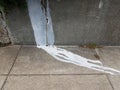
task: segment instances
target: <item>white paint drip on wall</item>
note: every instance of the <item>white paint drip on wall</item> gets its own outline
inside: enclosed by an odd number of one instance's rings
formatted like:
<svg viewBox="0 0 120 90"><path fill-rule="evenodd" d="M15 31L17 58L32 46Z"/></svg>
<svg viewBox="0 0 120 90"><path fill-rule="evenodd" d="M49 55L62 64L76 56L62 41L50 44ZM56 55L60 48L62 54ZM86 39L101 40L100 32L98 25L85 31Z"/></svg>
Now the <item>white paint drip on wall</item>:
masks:
<svg viewBox="0 0 120 90"><path fill-rule="evenodd" d="M44 15L40 15L40 14L43 14L42 11L41 11L42 9L40 8L41 5L40 5L40 0L27 0L27 3L28 3L28 10L29 10L29 14L33 28L34 31L35 39L37 44L37 47L40 48L44 50L52 56L57 60L59 60L59 61L66 62L66 63L71 63L80 66L86 67L94 70L97 70L102 72L109 73L109 74L120 74L120 71L115 69L117 69L109 68L109 67L104 67L103 64L99 60L91 60L91 59L88 59L76 54L72 53L73 52L67 51L68 50L62 49L62 48L58 48L52 44L54 44L54 34L53 34L53 28L52 28L52 20L51 20L50 12L49 12L49 8L47 3L47 11L48 13L47 13L48 14L47 16L49 17L47 17L49 19L49 22L48 22L48 27L46 27L50 29L50 32L47 33L46 28L43 27L41 27L44 26L44 24L47 25L44 23L45 20L43 20L43 19L46 19L44 18ZM43 35L44 35L44 33L47 33L46 35L49 35L49 36L47 36L49 39L48 40L50 40L50 46L46 46L47 45L46 40L45 40L46 38L45 39ZM41 16L43 16L43 19L40 19L44 21L39 21L39 19L38 18L42 18ZM36 35L36 33L39 33ZM52 41L51 39L53 39ZM35 6L38 5L38 6ZM41 41L42 38L42 41ZM48 0L47 1L48 2ZM36 7L38 7L36 8ZM36 10L34 11L34 10ZM50 36L50 38L49 37ZM38 2L39 2L39 3ZM38 8L39 7L39 8ZM32 8L33 8L33 9ZM42 22L43 22L43 23ZM53 36L52 35L53 35ZM52 36L52 37L51 36ZM45 40L45 41L44 41ZM49 41L48 42L49 42ZM51 43L52 42L52 43Z"/></svg>
<svg viewBox="0 0 120 90"><path fill-rule="evenodd" d="M47 20L48 18L47 27L47 39L48 45L53 45L55 41L54 42L55 38L54 40L54 34L53 30L52 21L50 13L49 4L48 0L47 1L47 9L46 7L47 13Z"/></svg>
<svg viewBox="0 0 120 90"><path fill-rule="evenodd" d="M99 8L100 10L103 6L103 0L100 0L99 4Z"/></svg>
<svg viewBox="0 0 120 90"><path fill-rule="evenodd" d="M41 4L40 6L41 2L41 0L27 0L28 7L29 15L31 22L34 32L35 40L37 45L47 45L46 41L47 43L46 39L47 41L46 36L46 17L44 13L44 9L43 11Z"/></svg>

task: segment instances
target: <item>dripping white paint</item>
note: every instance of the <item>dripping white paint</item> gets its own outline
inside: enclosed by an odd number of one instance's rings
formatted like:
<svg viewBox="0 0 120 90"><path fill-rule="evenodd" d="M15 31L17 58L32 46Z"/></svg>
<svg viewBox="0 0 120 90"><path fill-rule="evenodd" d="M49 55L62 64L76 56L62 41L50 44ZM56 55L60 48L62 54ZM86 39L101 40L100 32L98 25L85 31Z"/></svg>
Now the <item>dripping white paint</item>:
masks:
<svg viewBox="0 0 120 90"><path fill-rule="evenodd" d="M52 56L57 60L68 63L70 63L80 66L95 70L96 70L107 73L112 74L120 74L120 71L118 70L112 69L114 68L104 67L103 64L99 61L87 59L79 55L73 53L64 49L58 48L55 46L54 45L54 35L52 25L52 21L51 19L49 7L48 0L46 0L47 2L46 7L46 11L41 4L41 0L27 0L28 7L29 13L30 18L31 22L34 32L34 34L36 42L38 48L42 48L44 50ZM46 21L48 18L48 22ZM47 46L48 45L50 46Z"/></svg>

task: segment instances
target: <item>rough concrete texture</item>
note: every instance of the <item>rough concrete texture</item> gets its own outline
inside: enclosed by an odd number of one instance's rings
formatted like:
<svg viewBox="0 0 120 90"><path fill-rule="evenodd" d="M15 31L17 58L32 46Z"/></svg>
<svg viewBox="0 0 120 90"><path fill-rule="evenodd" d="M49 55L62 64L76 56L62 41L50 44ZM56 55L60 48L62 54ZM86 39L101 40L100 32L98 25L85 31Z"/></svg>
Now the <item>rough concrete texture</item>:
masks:
<svg viewBox="0 0 120 90"><path fill-rule="evenodd" d="M111 47L104 47L100 49L97 49L98 54L101 58L101 60L106 66L111 67L116 69L120 69L120 61L119 63L120 59L120 47L113 47L115 48Z"/></svg>
<svg viewBox="0 0 120 90"><path fill-rule="evenodd" d="M55 32L56 44L80 44L93 43L97 44L114 45L120 45L120 11L119 13L120 7L120 0L101 0L103 3L103 4L100 9L99 6L100 0L54 0L50 0L50 6L52 15L54 32Z"/></svg>
<svg viewBox="0 0 120 90"><path fill-rule="evenodd" d="M0 90L5 80L6 76L0 76Z"/></svg>
<svg viewBox="0 0 120 90"><path fill-rule="evenodd" d="M9 43L10 41L10 39L8 35L8 30L5 20L6 22L5 17L5 16L1 8L0 11L0 43Z"/></svg>
<svg viewBox="0 0 120 90"><path fill-rule="evenodd" d="M111 47L103 47L105 48L98 49L96 50L99 55L101 58L101 60L105 66L111 67L116 69L120 70L120 47L113 47L115 48ZM120 75L118 76L113 76L109 75L108 77L113 86L114 89L112 90L119 90L120 88Z"/></svg>
<svg viewBox="0 0 120 90"><path fill-rule="evenodd" d="M11 38L13 44L35 44L34 36L34 32L33 32L31 24L29 19L28 12L28 11L24 9L21 10L17 8L15 9L14 9L7 14L8 25L10 30Z"/></svg>
<svg viewBox="0 0 120 90"><path fill-rule="evenodd" d="M118 76L113 76L109 75L109 79L113 86L113 90L119 90L120 88L120 75Z"/></svg>
<svg viewBox="0 0 120 90"><path fill-rule="evenodd" d="M0 75L3 74L8 74L9 71L12 66L13 63L16 57L19 47L20 46L16 46L12 47L0 48ZM3 57L4 57L4 58L3 59Z"/></svg>
<svg viewBox="0 0 120 90"><path fill-rule="evenodd" d="M70 75L66 76L22 76L24 77L16 76L10 76L4 88L4 90L112 90L112 89L106 77L106 76L102 75L104 76L91 75L90 77L89 75L83 76L75 76Z"/></svg>
<svg viewBox="0 0 120 90"><path fill-rule="evenodd" d="M22 46L19 50L20 46L10 46L8 47L0 48L0 90L119 90L120 88L120 75L111 75L103 73L86 68L66 63L61 62L56 60L44 51L35 47L36 46ZM64 48L78 54L87 58L93 59L97 59L93 55L97 53L99 56L104 65L107 66L120 70L120 47L105 47L94 50L94 49L85 48L74 46L62 46L62 48ZM6 80L4 83L5 78ZM13 61L14 58L14 63ZM7 79L6 78L7 75Z"/></svg>

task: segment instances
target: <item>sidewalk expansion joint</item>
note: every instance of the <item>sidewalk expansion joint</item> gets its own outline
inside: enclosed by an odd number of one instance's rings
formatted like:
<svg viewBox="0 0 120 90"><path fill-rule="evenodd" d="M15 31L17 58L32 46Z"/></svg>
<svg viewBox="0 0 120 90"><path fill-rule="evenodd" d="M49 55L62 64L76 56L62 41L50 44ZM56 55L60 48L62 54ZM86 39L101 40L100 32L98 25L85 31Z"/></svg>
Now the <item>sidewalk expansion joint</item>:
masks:
<svg viewBox="0 0 120 90"><path fill-rule="evenodd" d="M106 76L113 90L114 90L114 88L111 81L110 80L108 75L106 73Z"/></svg>
<svg viewBox="0 0 120 90"><path fill-rule="evenodd" d="M82 75L80 76L85 75L105 75L105 73L92 73L94 74L90 73L92 74L9 74L9 76L79 76Z"/></svg>
<svg viewBox="0 0 120 90"><path fill-rule="evenodd" d="M1 74L3 75L7 75L5 80L1 88L1 90L3 90L3 88L5 85L10 74L12 70L12 68L13 68L18 56L20 51L22 47L21 45L17 53L17 55L16 55L13 63L8 73L9 74Z"/></svg>

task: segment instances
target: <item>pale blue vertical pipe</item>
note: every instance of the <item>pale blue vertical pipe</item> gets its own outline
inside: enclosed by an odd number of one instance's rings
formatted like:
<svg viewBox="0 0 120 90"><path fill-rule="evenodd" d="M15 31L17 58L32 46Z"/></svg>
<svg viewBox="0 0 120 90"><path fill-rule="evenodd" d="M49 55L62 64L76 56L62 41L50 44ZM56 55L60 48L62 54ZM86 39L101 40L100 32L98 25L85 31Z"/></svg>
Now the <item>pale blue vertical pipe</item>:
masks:
<svg viewBox="0 0 120 90"><path fill-rule="evenodd" d="M37 46L40 46L47 45L46 38L46 17L44 11L42 10L41 1L42 0L27 0L29 14L31 22L34 32L34 34Z"/></svg>

